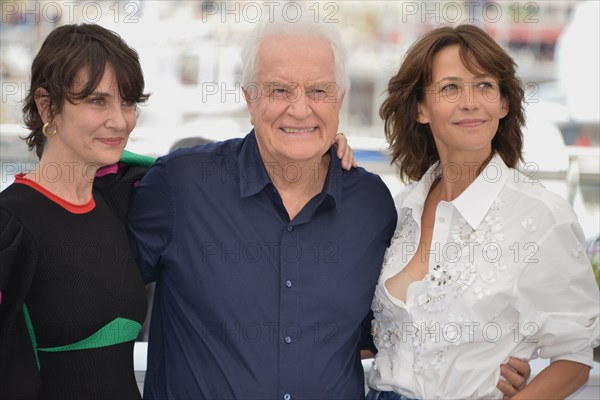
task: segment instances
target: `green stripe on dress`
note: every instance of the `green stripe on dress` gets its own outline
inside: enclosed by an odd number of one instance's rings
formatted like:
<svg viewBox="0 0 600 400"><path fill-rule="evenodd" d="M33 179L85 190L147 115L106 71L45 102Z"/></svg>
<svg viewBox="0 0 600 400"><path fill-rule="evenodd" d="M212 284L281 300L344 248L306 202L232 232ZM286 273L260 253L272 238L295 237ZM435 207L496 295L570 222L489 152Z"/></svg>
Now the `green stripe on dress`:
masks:
<svg viewBox="0 0 600 400"><path fill-rule="evenodd" d="M40 370L40 365L38 353L37 342L35 334L32 323L26 304L23 304L23 310L26 326L29 333L30 338L32 345L32 346L36 360L38 371Z"/></svg>
<svg viewBox="0 0 600 400"><path fill-rule="evenodd" d="M136 339L142 327L138 322L124 318L118 317L87 338L75 343L61 346L45 348L38 348L39 351L52 352L56 352L77 350L99 348L114 345L131 341Z"/></svg>

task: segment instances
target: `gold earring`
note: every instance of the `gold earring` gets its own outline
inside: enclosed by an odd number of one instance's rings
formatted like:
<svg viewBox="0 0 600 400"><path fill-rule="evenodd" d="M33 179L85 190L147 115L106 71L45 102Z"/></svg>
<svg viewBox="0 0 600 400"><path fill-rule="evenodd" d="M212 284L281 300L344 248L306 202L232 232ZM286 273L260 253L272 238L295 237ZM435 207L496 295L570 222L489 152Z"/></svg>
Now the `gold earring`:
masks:
<svg viewBox="0 0 600 400"><path fill-rule="evenodd" d="M42 132L44 136L49 137L55 136L58 132L58 130L56 127L53 133L49 133L48 134L47 129L50 124L51 123L47 122L43 125L42 130Z"/></svg>

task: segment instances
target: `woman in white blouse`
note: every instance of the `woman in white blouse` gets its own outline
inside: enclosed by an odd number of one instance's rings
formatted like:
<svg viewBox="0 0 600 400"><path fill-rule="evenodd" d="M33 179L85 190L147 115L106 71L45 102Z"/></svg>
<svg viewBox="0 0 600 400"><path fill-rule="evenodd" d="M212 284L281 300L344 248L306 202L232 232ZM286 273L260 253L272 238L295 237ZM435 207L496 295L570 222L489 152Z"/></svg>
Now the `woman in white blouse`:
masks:
<svg viewBox="0 0 600 400"><path fill-rule="evenodd" d="M394 157L403 180L413 182L397 197L398 225L386 256L373 303L373 334L378 353L368 379L368 399L503 398L497 387L501 366L512 356L525 359L539 357L550 358L552 363L513 398L564 398L586 382L592 362L592 348L599 343L599 293L584 248L584 237L570 204L514 170L521 157L524 90L516 77L514 61L483 30L466 24L455 28L440 28L430 32L412 46L398 72L389 82L389 94L380 111Z"/></svg>

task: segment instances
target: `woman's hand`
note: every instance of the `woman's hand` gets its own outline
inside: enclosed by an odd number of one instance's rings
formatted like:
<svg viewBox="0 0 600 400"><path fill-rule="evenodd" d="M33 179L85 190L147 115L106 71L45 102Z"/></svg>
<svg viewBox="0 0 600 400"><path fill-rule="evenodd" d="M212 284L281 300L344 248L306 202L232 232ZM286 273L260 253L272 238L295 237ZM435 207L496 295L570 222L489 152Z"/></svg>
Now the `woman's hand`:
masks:
<svg viewBox="0 0 600 400"><path fill-rule="evenodd" d="M335 135L335 140L334 144L337 149L336 153L338 157L341 161L341 164L344 169L349 170L353 167L357 166L356 160L354 158L354 153L351 147L347 144L347 139L343 133L339 133Z"/></svg>
<svg viewBox="0 0 600 400"><path fill-rule="evenodd" d="M503 400L508 400L520 392L527 382L531 374L531 369L528 362L514 357L510 357L508 363L501 365L501 375L506 380L500 380L496 387L504 394Z"/></svg>

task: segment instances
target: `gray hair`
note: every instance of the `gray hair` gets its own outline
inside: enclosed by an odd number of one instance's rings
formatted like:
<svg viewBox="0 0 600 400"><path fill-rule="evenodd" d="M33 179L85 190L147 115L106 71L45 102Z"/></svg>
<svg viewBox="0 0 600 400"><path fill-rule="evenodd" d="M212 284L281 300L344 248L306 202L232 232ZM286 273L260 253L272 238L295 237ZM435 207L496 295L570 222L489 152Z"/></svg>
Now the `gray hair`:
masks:
<svg viewBox="0 0 600 400"><path fill-rule="evenodd" d="M245 86L256 80L256 64L258 51L262 43L266 38L273 37L314 38L325 40L330 44L334 60L334 68L339 99L349 88L350 84L347 72L347 53L338 30L332 23L321 21L316 22L312 13L304 12L295 19L286 18L278 13L265 17L258 22L256 27L250 32L243 43L241 52L242 64L242 85Z"/></svg>

